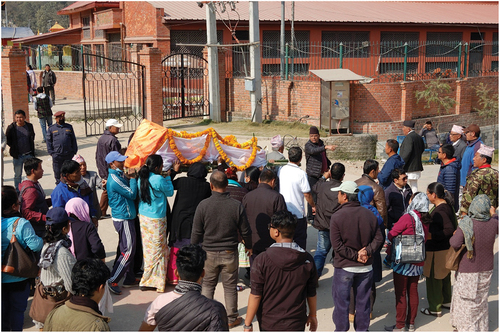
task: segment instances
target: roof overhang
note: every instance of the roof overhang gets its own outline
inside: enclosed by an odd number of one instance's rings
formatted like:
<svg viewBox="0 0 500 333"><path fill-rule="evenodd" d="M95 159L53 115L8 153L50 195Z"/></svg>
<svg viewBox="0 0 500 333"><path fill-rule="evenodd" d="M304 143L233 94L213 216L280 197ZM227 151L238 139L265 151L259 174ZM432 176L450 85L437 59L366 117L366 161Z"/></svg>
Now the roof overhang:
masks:
<svg viewBox="0 0 500 333"><path fill-rule="evenodd" d="M91 9L104 8L119 8L120 4L119 1L78 1L67 7L57 12L58 15L68 15L80 12Z"/></svg>
<svg viewBox="0 0 500 333"><path fill-rule="evenodd" d="M65 29L65 30L27 37L16 39L11 42L16 43L20 43L26 45L58 44L62 44L66 45L71 44L80 44L82 36L81 35L82 27L77 27L79 28Z"/></svg>
<svg viewBox="0 0 500 333"><path fill-rule="evenodd" d="M324 69L322 70L310 70L310 72L314 74L323 80L327 82L340 81L358 81L371 82L372 78L362 76L355 73L348 69Z"/></svg>

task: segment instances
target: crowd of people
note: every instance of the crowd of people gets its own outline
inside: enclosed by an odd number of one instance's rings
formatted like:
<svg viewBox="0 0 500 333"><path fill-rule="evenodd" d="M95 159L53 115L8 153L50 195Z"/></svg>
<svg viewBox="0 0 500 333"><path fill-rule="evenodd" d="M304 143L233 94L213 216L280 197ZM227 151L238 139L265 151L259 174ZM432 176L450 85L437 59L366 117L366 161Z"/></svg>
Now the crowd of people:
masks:
<svg viewBox="0 0 500 333"><path fill-rule="evenodd" d="M451 323L457 331L488 331L488 292L493 270L493 246L498 230L498 172L491 167L494 149L481 143L479 126L453 126L445 143L431 141L432 125L417 135L414 121L404 121L405 138L401 145L394 139L386 140L385 151L389 157L381 169L378 161L369 159L364 162L362 175L355 181L344 181L345 166L338 162L332 164L326 153L338 147L324 144L316 127L312 126L304 150L296 145L288 149L288 163L274 163L283 159L283 141L279 135L272 138L267 166L249 168L240 174L220 157L207 182L207 168L200 162L190 165L186 177L180 177L180 162L169 163L157 154L149 155L140 170L125 170L126 151L116 137L122 125L115 119L107 120L105 131L98 141L95 158L98 172L88 171L84 156L80 155L72 126L65 123L65 112L54 113L55 123L49 127L44 137L52 162L56 185L49 199L38 181L43 177L43 162L34 156L34 132L21 109L7 129L6 138L13 159L15 187L2 185L2 257L14 233L21 245L37 253L40 273L36 279L15 276L2 272L2 331L22 330L30 290L35 294L29 314L38 328L49 331L109 331L109 318L103 315L113 294L122 294L121 288L134 288L161 293L147 308L140 330L225 331L242 324L245 331L252 331L255 316L262 331L300 331L317 329L317 291L328 253L332 250L334 272L332 281L333 321L335 331L348 331L352 322L356 331L368 331L376 303L377 283L382 281L382 269L392 269L395 298L395 320L384 327L388 331L414 331L417 313L440 318L443 309L451 308ZM391 245L401 235L417 235L425 240L425 260L402 264L397 249ZM116 256L111 271L104 263L106 255L98 230L99 219L111 218L118 237ZM436 151L440 169L435 182L418 186L423 171L422 154L425 149L423 134ZM250 290L245 319L240 316L238 302L238 275L240 267L246 267ZM449 248L463 249L452 292L451 271L444 266ZM308 223L318 230L317 245L313 255L307 251ZM419 308L418 280L425 275L428 307ZM223 283L224 305L213 299L218 280ZM175 194L172 210L167 199ZM174 291L165 293L168 284L174 286ZM104 190L99 201L96 189ZM27 178L21 181L23 167ZM306 169L300 167L304 156Z"/></svg>

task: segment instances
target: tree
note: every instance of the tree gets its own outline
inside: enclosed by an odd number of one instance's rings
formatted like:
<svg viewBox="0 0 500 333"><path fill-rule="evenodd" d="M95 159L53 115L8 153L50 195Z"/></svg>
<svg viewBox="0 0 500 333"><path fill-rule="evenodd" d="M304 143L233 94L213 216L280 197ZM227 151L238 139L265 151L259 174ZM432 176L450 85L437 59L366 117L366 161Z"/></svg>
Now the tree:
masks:
<svg viewBox="0 0 500 333"><path fill-rule="evenodd" d="M57 15L57 11L61 10L74 2L68 1L6 1L6 9L8 13L8 19L12 26L19 27L30 27L35 34L39 31L43 33L48 32L50 27L54 25L56 21L63 27L68 28L69 26L69 16L65 15Z"/></svg>
<svg viewBox="0 0 500 333"><path fill-rule="evenodd" d="M482 82L473 88L476 92L476 94L479 100L479 104L482 108L472 108L478 112L480 116L487 117L487 118L492 117L498 115L499 105L499 97L498 93L495 94L491 93L492 89L493 88L489 88Z"/></svg>
<svg viewBox="0 0 500 333"><path fill-rule="evenodd" d="M431 81L427 85L424 81L425 89L420 91L416 91L415 94L418 104L423 98L426 102L425 108L429 109L433 106L437 107L437 112L439 116L443 113L445 113L456 104L456 101L452 98L448 96L445 96L445 94L450 92L451 88L449 84L442 81L440 77L436 79ZM439 124L437 124L437 130L439 133Z"/></svg>

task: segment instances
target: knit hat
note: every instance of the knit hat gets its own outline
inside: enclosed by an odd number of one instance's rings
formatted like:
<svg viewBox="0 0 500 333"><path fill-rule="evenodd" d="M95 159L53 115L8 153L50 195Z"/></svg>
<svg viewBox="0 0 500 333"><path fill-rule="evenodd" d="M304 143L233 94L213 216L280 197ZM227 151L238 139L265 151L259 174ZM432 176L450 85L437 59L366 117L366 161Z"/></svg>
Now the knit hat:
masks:
<svg viewBox="0 0 500 333"><path fill-rule="evenodd" d="M309 132L309 134L318 134L319 136L319 131L317 127L315 126L311 126Z"/></svg>
<svg viewBox="0 0 500 333"><path fill-rule="evenodd" d="M463 128L461 126L457 125L453 125L452 130L451 128L451 132L453 132L459 134L463 134Z"/></svg>

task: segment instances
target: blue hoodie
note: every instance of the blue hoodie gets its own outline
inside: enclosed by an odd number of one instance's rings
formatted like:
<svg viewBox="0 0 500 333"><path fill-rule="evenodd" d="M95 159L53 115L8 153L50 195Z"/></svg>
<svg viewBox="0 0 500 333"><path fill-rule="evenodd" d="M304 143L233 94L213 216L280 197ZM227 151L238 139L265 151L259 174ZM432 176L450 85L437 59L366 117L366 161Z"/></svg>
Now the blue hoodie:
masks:
<svg viewBox="0 0 500 333"><path fill-rule="evenodd" d="M124 177L123 171L109 168L108 171L109 172L106 186L108 194L108 202L111 209L111 214L113 219L129 220L134 219L137 215L134 201L137 195L137 180L133 178L129 180Z"/></svg>
<svg viewBox="0 0 500 333"><path fill-rule="evenodd" d="M395 154L388 158L382 169L378 175L379 184L384 190L388 187L390 186L393 181L391 174L392 170L399 168L403 168L405 164L404 160L397 154Z"/></svg>
<svg viewBox="0 0 500 333"><path fill-rule="evenodd" d="M460 179L460 186L465 186L467 177L473 169L473 158L482 143L483 143L480 136L479 138L473 141L467 143L467 146L463 154L461 162Z"/></svg>

